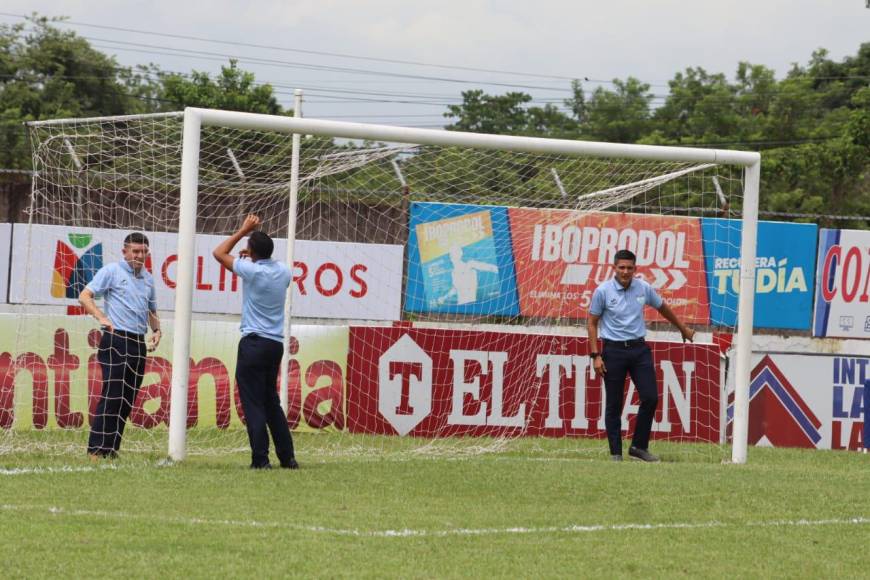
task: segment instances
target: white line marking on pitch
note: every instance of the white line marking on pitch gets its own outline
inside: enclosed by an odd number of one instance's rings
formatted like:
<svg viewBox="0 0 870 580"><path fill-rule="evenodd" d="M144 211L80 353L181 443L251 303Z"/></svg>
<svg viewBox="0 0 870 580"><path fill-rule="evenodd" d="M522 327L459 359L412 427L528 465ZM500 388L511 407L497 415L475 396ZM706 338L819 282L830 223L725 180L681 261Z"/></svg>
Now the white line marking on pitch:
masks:
<svg viewBox="0 0 870 580"><path fill-rule="evenodd" d="M632 531L649 531L683 529L702 529L756 527L811 527L841 525L870 525L870 517L859 516L850 518L813 520L804 519L792 520L778 520L735 523L714 521L695 523L580 525L558 526L532 528L522 527L487 528L455 528L439 530L412 529L374 530L347 529L299 525L282 522L264 522L252 520L228 520L197 518L174 518L165 516L94 510L68 509L60 507L31 506L0 504L0 511L40 511L57 516L92 517L111 519L140 519L170 524L199 525L257 528L271 528L346 536L380 538L405 537L436 537L523 534L584 533Z"/></svg>
<svg viewBox="0 0 870 580"><path fill-rule="evenodd" d="M94 472L102 470L117 470L118 468L114 466L105 466L97 467L83 466L79 467L67 466L60 466L58 467L15 468L0 468L0 475L5 476L27 475L36 474L67 473L77 473Z"/></svg>

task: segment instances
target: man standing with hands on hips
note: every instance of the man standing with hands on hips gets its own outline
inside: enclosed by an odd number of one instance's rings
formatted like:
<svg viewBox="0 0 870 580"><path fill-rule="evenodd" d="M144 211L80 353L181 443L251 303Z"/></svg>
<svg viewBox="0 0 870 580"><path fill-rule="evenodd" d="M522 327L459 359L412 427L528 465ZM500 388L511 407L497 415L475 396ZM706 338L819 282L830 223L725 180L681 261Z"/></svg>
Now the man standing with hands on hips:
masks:
<svg viewBox="0 0 870 580"><path fill-rule="evenodd" d="M143 233L135 232L126 236L122 250L123 260L103 266L80 294L79 300L85 311L100 323L102 332L98 350L98 359L102 372L102 390L89 437L87 450L92 462L103 458L116 458L125 427L144 377L146 352L157 349L162 334L157 314L155 289L153 277L144 267L149 251L149 240ZM96 305L95 297L104 296L104 312ZM149 324L153 333L147 344L144 338Z"/></svg>
<svg viewBox="0 0 870 580"><path fill-rule="evenodd" d="M684 341L692 342L695 332L682 323L649 283L641 278L635 278L636 257L630 250L619 250L615 256L615 277L598 286L592 297L587 324L592 364L597 375L603 378L606 398L605 411L605 424L611 457L615 461L623 461L621 423L626 375L630 374L639 394L640 404L629 456L647 462L656 462L660 459L648 451L651 427L658 404L656 377L651 350L645 342L646 327L643 314L645 305L653 307L679 330ZM598 350L599 335L603 342L603 348Z"/></svg>
<svg viewBox="0 0 870 580"><path fill-rule="evenodd" d="M268 235L257 229L261 221L256 215L248 215L239 230L218 245L212 255L223 267L239 276L243 282L243 301L241 319L241 339L239 343L235 376L245 417L252 454L251 469L270 469L268 429L271 434L281 468L298 469L286 415L282 409L277 391L277 383L283 352L284 307L286 295L292 276L289 268L284 264L271 259L275 244ZM230 253L238 242L249 234L248 245L235 259Z"/></svg>

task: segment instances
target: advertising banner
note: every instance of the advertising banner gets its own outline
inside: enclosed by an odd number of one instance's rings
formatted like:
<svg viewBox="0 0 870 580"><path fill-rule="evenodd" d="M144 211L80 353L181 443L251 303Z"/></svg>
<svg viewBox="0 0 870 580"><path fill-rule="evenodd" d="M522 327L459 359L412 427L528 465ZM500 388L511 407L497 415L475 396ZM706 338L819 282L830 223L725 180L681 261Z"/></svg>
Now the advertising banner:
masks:
<svg viewBox="0 0 870 580"><path fill-rule="evenodd" d="M425 329L351 327L348 366L347 428L352 432L420 436L424 437L458 435L487 436L505 435L604 436L602 381L591 371L586 338L529 334ZM655 438L689 441L718 441L720 420L720 357L714 345L676 345L672 343L650 343L655 361L660 401L653 428ZM634 385L628 384L623 420L626 431L639 409Z"/></svg>
<svg viewBox="0 0 870 580"><path fill-rule="evenodd" d="M819 234L815 302L813 321L813 337L861 338L870 339L870 231L830 229L821 229Z"/></svg>
<svg viewBox="0 0 870 580"><path fill-rule="evenodd" d="M564 210L509 208L521 315L543 317L586 318L593 291L600 283L613 277L613 261L617 249L628 249L636 254L638 275L644 277L658 292L675 313L685 322L707 324L709 320L709 301L705 276L700 221L696 218L610 213L594 213ZM656 311L647 307L645 317L650 320L663 320Z"/></svg>
<svg viewBox="0 0 870 580"><path fill-rule="evenodd" d="M408 253L408 274L405 310L411 312L434 312L508 316L518 314L515 278L506 207L429 203L412 203L410 211Z"/></svg>
<svg viewBox="0 0 870 580"><path fill-rule="evenodd" d="M293 315L299 317L398 320L400 313L403 250L401 246L297 240L294 249ZM20 303L77 305L77 296L102 265L122 259L123 240L130 231L55 226L16 224L13 237L14 253L12 268L10 302ZM241 313L241 282L237 277L220 266L212 256L212 250L226 238L222 236L196 235L193 311L207 313L236 314ZM177 272L177 234L147 232L151 254L147 267L155 278L158 308L162 310L174 309ZM283 260L286 250L286 240L276 238L273 259ZM235 248L235 255L246 246L243 239Z"/></svg>
<svg viewBox="0 0 870 580"><path fill-rule="evenodd" d="M8 294L8 279L12 229L12 225L8 223L0 223L0 303L6 303Z"/></svg>
<svg viewBox="0 0 870 580"><path fill-rule="evenodd" d="M862 446L862 432L866 410L864 406L864 386L870 375L870 356L842 356L790 354L760 354L754 354L750 385L749 424L749 444L760 446L859 450ZM728 418L729 437L733 416L733 394L729 397Z"/></svg>
<svg viewBox="0 0 870 580"><path fill-rule="evenodd" d="M101 333L90 318L58 315L30 316L0 314L0 429L86 428L93 418L101 389L102 374L96 356ZM288 422L292 428L305 430L330 428L342 429L344 422L344 398L348 328L343 326L299 326L294 326L290 345ZM240 425L243 414L235 381L236 350L239 338L238 325L227 321L194 320L191 339L190 377L188 385L189 427L225 428ZM158 349L147 358L144 380L131 415L132 425L149 429L168 425L172 366L172 320L164 320L164 337Z"/></svg>
<svg viewBox="0 0 870 580"><path fill-rule="evenodd" d="M799 224L762 221L758 223L754 327L809 330L812 317L813 286L818 229L815 224ZM712 325L735 326L737 322L738 298L739 294L742 221L716 218L702 218L702 226L710 300L710 316Z"/></svg>

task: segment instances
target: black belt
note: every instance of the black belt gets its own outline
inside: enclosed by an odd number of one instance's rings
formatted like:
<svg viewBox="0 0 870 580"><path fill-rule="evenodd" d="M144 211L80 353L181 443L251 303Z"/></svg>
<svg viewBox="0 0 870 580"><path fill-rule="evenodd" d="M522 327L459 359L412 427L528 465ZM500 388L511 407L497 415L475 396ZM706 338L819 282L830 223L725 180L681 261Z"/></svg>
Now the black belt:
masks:
<svg viewBox="0 0 870 580"><path fill-rule="evenodd" d="M129 339L135 340L140 342L144 342L145 335L117 329L116 329L111 333L118 336Z"/></svg>
<svg viewBox="0 0 870 580"><path fill-rule="evenodd" d="M617 340L603 339L604 344L607 345L620 347L629 348L645 344L645 339L643 337L629 340Z"/></svg>

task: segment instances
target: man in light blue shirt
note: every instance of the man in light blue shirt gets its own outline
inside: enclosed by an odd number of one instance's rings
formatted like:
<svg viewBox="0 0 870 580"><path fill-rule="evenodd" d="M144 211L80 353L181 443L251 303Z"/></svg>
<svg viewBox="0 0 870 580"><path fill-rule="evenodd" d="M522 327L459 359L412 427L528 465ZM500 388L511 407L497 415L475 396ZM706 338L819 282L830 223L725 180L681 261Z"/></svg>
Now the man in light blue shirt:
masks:
<svg viewBox="0 0 870 580"><path fill-rule="evenodd" d="M682 323L649 283L640 278L635 278L636 256L628 250L619 250L615 256L615 277L602 283L595 291L591 301L587 326L590 344L590 354L596 374L603 377L606 397L605 422L611 456L614 461L622 461L621 415L623 410L625 379L629 373L639 393L640 405L629 455L642 461L655 462L660 460L648 451L650 432L658 401L655 371L651 350L645 342L646 328L643 313L648 304L679 329L684 341L693 341L694 331ZM603 340L603 350L598 350L598 336Z"/></svg>
<svg viewBox="0 0 870 580"><path fill-rule="evenodd" d="M103 331L98 350L98 360L102 369L103 383L101 396L95 412L88 443L88 452L92 460L117 457L123 432L144 376L146 351L157 349L162 333L157 313L155 287L153 277L144 267L149 251L149 241L145 235L139 232L130 234L125 238L122 253L124 260L102 267L81 293L78 299L86 312L98 320ZM149 323L153 332L151 339L146 345L145 336ZM104 313L95 303L97 297L104 297Z"/></svg>
<svg viewBox="0 0 870 580"><path fill-rule="evenodd" d="M286 415L281 408L277 390L277 381L283 352L284 298L293 277L287 265L270 259L275 245L269 235L257 230L261 221L256 215L248 215L239 230L216 247L212 254L222 266L242 278L243 301L241 319L241 339L239 343L235 376L244 414L252 454L251 469L269 469L269 431L282 468L298 469ZM249 233L248 246L237 259L230 254L238 242Z"/></svg>

